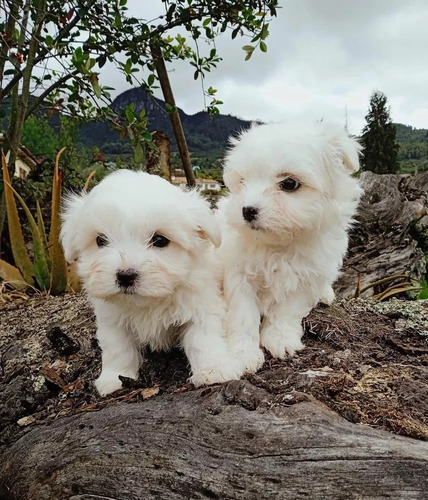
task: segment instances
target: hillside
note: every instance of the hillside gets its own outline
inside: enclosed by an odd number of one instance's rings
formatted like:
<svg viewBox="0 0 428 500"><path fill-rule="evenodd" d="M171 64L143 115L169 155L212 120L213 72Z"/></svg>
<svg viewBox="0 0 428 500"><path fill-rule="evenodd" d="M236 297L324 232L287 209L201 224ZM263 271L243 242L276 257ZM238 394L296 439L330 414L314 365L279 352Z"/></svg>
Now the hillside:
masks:
<svg viewBox="0 0 428 500"><path fill-rule="evenodd" d="M402 172L411 173L415 173L428 170L428 129L417 129L413 127L397 123L395 125L397 130L396 139L400 146L399 155L400 164Z"/></svg>
<svg viewBox="0 0 428 500"><path fill-rule="evenodd" d="M204 111L189 115L179 108L181 118L190 150L195 157L205 157L215 158L222 157L227 146L229 137L250 126L252 122L229 115L217 115L212 118ZM396 123L397 135L397 141L400 145L399 158L403 172L423 171L428 169L428 129L418 129L404 124ZM177 150L169 118L165 109L165 104L163 100L148 96L143 89L135 88L122 93L114 100L112 108L116 111L120 111L126 108L129 104L134 103L135 111L139 112L144 108L148 116L151 130L162 130L171 138L173 151ZM121 140L117 131L112 130L107 124L99 122L90 122L83 127L80 136L80 141L85 145L90 147L97 146L106 154L132 154L131 146L127 140Z"/></svg>
<svg viewBox="0 0 428 500"><path fill-rule="evenodd" d="M192 115L187 114L179 108L179 112L190 150L196 155L221 156L227 146L229 137L250 126L251 122L229 115L218 115L210 118L208 113L202 111ZM126 108L130 103L134 103L134 108L137 113L144 109L149 117L150 130L162 130L171 138L173 150L177 150L173 133L168 115L165 109L165 104L162 100L150 97L141 89L136 88L124 92L115 99L112 106L115 111L120 111ZM98 122L90 122L83 127L80 136L80 140L84 145L100 147L103 152L109 154L131 153L130 146L126 140L121 141L118 132L111 129L107 124Z"/></svg>
<svg viewBox="0 0 428 500"><path fill-rule="evenodd" d="M179 108L180 115L190 150L194 159L205 168L212 166L216 159L223 157L228 144L228 138L249 127L252 122L229 115L217 115L212 118L204 111L191 115ZM416 173L428 170L428 128L419 129L399 123L395 123L397 132L396 137L397 141L400 146L399 158L402 173ZM148 116L150 130L162 130L170 137L172 152L177 151L174 136L166 109L164 101L147 95L143 89L135 88L126 91L117 96L112 105L113 109L118 112L125 109L129 104L134 103L134 108L138 113L144 108ZM126 157L134 154L128 139L120 139L118 131L112 129L109 124L98 121L92 121L85 124L80 131L79 138L80 144L89 148L97 147L106 155ZM10 111L10 100L5 99L0 120L2 130L6 130ZM59 116L55 115L49 119L49 123L56 132L59 126ZM39 115L45 114L41 111Z"/></svg>

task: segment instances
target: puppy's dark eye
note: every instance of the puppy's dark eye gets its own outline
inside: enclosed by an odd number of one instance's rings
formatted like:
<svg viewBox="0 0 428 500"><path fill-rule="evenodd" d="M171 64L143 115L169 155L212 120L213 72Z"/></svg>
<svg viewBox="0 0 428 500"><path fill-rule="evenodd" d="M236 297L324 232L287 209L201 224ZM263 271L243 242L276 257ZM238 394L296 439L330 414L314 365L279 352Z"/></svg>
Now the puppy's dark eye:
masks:
<svg viewBox="0 0 428 500"><path fill-rule="evenodd" d="M156 233L152 238L151 240L151 244L156 247L162 248L167 246L170 242L170 240L164 236Z"/></svg>
<svg viewBox="0 0 428 500"><path fill-rule="evenodd" d="M297 190L300 186L300 183L296 180L290 177L287 177L279 183L280 190L281 189L289 192Z"/></svg>
<svg viewBox="0 0 428 500"><path fill-rule="evenodd" d="M107 237L103 234L101 234L97 236L96 241L98 247L102 247L107 246L109 242Z"/></svg>

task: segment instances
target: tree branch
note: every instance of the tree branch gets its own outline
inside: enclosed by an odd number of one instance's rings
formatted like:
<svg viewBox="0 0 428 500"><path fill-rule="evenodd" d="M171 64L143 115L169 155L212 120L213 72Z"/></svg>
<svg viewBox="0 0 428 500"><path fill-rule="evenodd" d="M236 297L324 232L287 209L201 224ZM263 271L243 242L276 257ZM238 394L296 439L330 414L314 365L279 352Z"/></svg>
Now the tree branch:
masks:
<svg viewBox="0 0 428 500"><path fill-rule="evenodd" d="M77 72L73 72L65 75L56 81L49 87L45 89L43 93L36 97L28 107L25 116L26 120L39 106L44 100L47 97L55 90L57 89L68 80L74 76L75 76Z"/></svg>

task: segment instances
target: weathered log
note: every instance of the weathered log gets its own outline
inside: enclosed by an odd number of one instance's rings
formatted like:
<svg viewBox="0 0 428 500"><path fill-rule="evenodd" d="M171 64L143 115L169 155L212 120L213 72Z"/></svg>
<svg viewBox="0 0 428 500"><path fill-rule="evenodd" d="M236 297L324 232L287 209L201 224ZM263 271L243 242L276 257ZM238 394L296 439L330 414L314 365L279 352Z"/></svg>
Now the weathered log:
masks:
<svg viewBox="0 0 428 500"><path fill-rule="evenodd" d="M0 318L0 496L1 500L198 498L371 499L421 499L427 497L428 455L428 389L427 343L424 334L428 329L427 301L409 302L394 301L377 305L366 301L353 301L314 311L305 321L305 350L296 357L282 361L268 359L262 371L241 381L196 391L186 380L190 373L183 353L147 353L138 382L125 381L125 389L109 398L99 398L91 383L100 370L99 351L94 340L95 325L93 314L84 294L65 297L44 297L4 305Z"/></svg>
<svg viewBox="0 0 428 500"><path fill-rule="evenodd" d="M294 403L291 397L279 403L272 395L245 380L190 393L162 396L142 403L112 406L99 411L60 420L48 426L33 430L19 440L3 455L0 473L0 495L4 500L109 499L214 499L338 499L426 499L428 492L428 443L394 436L386 432L352 424L315 402Z"/></svg>
<svg viewBox="0 0 428 500"><path fill-rule="evenodd" d="M428 172L416 176L378 175L371 172L364 172L361 176L361 184L364 190L364 194L360 204L355 226L351 234L348 256L344 263L342 274L335 286L337 296L347 298L355 293L359 276L363 286L392 275L405 274L418 281L426 274L426 261L423 252L428 250L428 239L426 231L428 227L427 209L428 205ZM365 293L366 297L374 293L372 288Z"/></svg>

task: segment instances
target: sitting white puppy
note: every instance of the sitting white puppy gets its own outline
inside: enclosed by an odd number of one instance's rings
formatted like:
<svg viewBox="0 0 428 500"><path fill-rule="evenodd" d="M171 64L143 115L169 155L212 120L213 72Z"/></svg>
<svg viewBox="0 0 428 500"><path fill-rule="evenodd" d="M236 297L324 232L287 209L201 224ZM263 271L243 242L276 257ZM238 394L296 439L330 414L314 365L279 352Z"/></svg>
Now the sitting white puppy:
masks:
<svg viewBox="0 0 428 500"><path fill-rule="evenodd" d="M88 194L73 195L66 199L61 236L67 261L78 259L78 273L93 304L97 320L97 336L102 352L102 372L95 385L102 396L122 387L119 375L136 379L141 362L140 346L149 345L153 350L166 349L177 343L181 344L189 360L192 373L191 381L197 386L238 378L238 370L233 368L226 346L223 330L225 307L219 288L219 266L214 247L220 245L221 237L217 222L206 202L195 192L185 192L159 177L142 172L120 170L107 177Z"/></svg>
<svg viewBox="0 0 428 500"><path fill-rule="evenodd" d="M331 284L337 279L348 242L347 231L355 214L361 192L358 182L350 175L359 169L359 144L340 127L317 123L309 126L272 124L254 127L231 141L232 146L226 157L224 172L224 180L231 193L220 205L219 216L222 221L222 245L219 251L225 267L224 288L228 309L227 320L230 339L237 358L242 360L242 371L256 372L263 365L264 357L260 344L266 348L274 357L282 359L302 348L302 320L319 301L330 303L335 299Z"/></svg>

